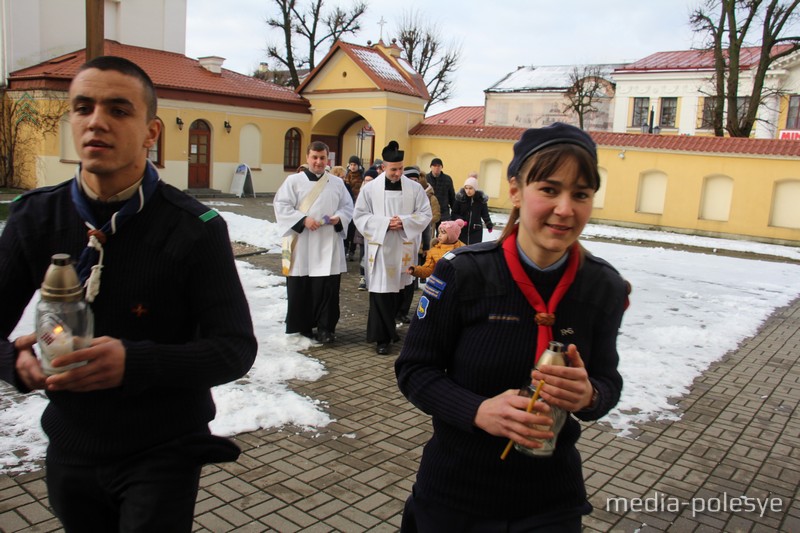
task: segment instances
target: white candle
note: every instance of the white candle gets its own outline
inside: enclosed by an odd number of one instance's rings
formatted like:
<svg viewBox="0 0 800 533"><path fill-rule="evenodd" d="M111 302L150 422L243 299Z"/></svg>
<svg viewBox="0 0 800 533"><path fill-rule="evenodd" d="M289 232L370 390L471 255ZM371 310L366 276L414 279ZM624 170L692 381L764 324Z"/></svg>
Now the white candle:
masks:
<svg viewBox="0 0 800 533"><path fill-rule="evenodd" d="M53 341L45 347L45 351L49 354L51 359L63 355L70 353L74 350L74 345L73 336L62 327L60 325L55 327L52 333Z"/></svg>

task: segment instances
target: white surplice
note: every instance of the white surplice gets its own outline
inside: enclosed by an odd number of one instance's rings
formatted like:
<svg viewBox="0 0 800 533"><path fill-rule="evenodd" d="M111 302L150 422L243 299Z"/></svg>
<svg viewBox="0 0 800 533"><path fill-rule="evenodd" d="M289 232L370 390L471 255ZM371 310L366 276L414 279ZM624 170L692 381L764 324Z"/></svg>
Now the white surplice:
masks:
<svg viewBox="0 0 800 533"><path fill-rule="evenodd" d="M365 267L368 279L369 292L380 293L397 293L412 281L412 276L406 273L407 267L416 265L418 252L423 232L430 222L432 217L430 203L422 187L405 176L401 177L401 191L385 191L385 174L383 172L375 179L363 185L356 202L353 219L356 227L364 237L367 260ZM402 230L388 230L390 219L396 215L401 218L403 225Z"/></svg>
<svg viewBox="0 0 800 533"><path fill-rule="evenodd" d="M289 276L305 276L318 277L340 274L347 271L343 242L348 225L353 215L353 204L352 199L342 179L328 173L328 182L306 214L297 210L304 198L313 189L317 182L311 181L305 172L289 175L276 193L273 204L279 230L282 236L287 236L295 230L291 228L304 217L309 216L321 222L326 217L339 216L344 231L337 232L332 225L326 224L314 231L305 228L298 235Z"/></svg>

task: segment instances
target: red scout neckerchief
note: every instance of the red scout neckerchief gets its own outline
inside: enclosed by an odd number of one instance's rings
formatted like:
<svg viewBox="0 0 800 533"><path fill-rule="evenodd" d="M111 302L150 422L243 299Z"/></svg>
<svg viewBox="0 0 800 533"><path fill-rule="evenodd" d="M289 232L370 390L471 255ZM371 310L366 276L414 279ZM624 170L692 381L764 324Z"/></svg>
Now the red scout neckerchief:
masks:
<svg viewBox="0 0 800 533"><path fill-rule="evenodd" d="M535 320L538 327L536 361L548 346L550 341L553 340L552 326L555 320L555 310L561 299L571 285L575 278L579 262L579 247L577 240L570 248L566 269L549 300L546 304L527 275L520 261L517 246L517 237L518 227L505 240L502 245L507 265L514 280L530 304L536 311Z"/></svg>

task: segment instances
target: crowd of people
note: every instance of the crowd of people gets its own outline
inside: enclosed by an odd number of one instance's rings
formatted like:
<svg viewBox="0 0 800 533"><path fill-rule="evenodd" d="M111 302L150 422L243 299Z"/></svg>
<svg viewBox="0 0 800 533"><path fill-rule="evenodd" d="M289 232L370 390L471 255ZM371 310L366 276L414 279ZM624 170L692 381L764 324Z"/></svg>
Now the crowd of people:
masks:
<svg viewBox="0 0 800 533"><path fill-rule="evenodd" d="M287 297L286 334L299 333L323 344L334 342L339 313L340 274L347 272L346 262L359 261L359 290L370 291L370 313L367 326L367 341L376 343L376 354L389 355L391 344L400 340L395 328L412 322L410 314L415 292L428 277L411 271L417 266L429 265L418 272L432 271L431 257L442 257L442 248L481 243L485 226L490 233L494 226L489 213L488 196L478 188L478 172L471 172L457 193L452 178L443 171L443 160L432 158L429 174L414 165L404 166L404 152L392 140L366 171L359 157L354 155L349 158L347 166L328 166L329 147L318 140L309 146L305 163L286 179L276 194L274 203L277 222L284 238L292 238L291 267L287 273ZM428 210L431 216L424 224L417 223ZM313 207L301 208L304 200L312 199ZM361 218L358 214L359 200L363 195ZM383 184L370 183L377 177L383 177ZM314 184L326 181L316 194ZM460 231L450 239L455 227ZM328 184L328 176L337 178ZM414 206L408 205L412 195ZM439 226L446 223L448 231Z"/></svg>
<svg viewBox="0 0 800 533"><path fill-rule="evenodd" d="M616 405L622 389L615 343L630 288L611 265L587 252L578 242L600 184L595 143L583 130L559 123L525 131L515 146L507 174L513 211L499 240L481 244L483 229L493 230L486 194L478 189L478 175L468 175L458 193L440 158L433 158L427 174L405 163L405 151L391 140L368 170L355 155L345 167L328 168L330 147L316 140L307 146L306 163L285 179L274 198L275 217L283 237L282 264L287 280L286 334L301 334L324 344L334 343L339 319L341 276L349 261L360 260L360 289L370 291L365 337L379 355L389 355L400 323L410 326L394 368L401 393L432 418L433 436L424 449L417 478L404 510L401 531L581 531L581 517L590 511L575 444L581 432L577 420L597 420ZM232 441L211 435L208 425L215 411L210 388L245 376L254 361L257 347L247 301L237 274L225 221L214 211L160 180L146 156L160 134L155 88L145 71L126 59L106 55L86 62L69 86L70 124L81 164L72 180L28 192L15 202L0 241L0 377L22 393L43 389L50 400L41 421L49 440L46 460L48 499L66 531L191 531L202 464L237 460L240 451ZM72 255L94 315L93 339L87 347L75 345L54 358L46 372L36 354L37 332L8 339L55 255ZM500 454L507 441L534 451L556 435L550 430L556 408L570 413L551 457ZM567 366L538 365L537 358L552 340L566 345ZM426 279L413 320L408 315L418 279ZM517 393L535 382L541 403ZM537 479L548 479L548 490L532 495Z"/></svg>

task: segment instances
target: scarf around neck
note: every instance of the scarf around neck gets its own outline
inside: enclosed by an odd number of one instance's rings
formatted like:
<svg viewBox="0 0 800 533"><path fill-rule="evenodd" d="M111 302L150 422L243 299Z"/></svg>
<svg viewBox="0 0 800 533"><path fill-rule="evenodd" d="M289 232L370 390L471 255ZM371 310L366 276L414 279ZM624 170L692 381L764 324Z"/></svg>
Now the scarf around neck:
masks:
<svg viewBox="0 0 800 533"><path fill-rule="evenodd" d="M536 310L535 320L538 328L537 337L537 346L535 356L535 363L548 346L553 337L552 326L555 321L555 311L562 298L574 281L578 267L580 254L577 240L568 250L569 255L566 269L549 300L545 303L527 274L520 260L517 245L518 226L504 241L502 245L505 259L512 277L530 305Z"/></svg>
<svg viewBox="0 0 800 533"><path fill-rule="evenodd" d="M80 255L77 266L78 273L86 289L86 300L91 303L99 292L104 251L102 246L110 236L115 234L121 226L133 216L141 211L156 189L159 179L158 172L148 159L142 181L135 195L124 202L121 208L111 216L107 222L99 228L87 197L81 189L80 180L81 167L79 166L71 186L71 197L76 209L86 225L90 229L87 233L89 240L86 247Z"/></svg>

